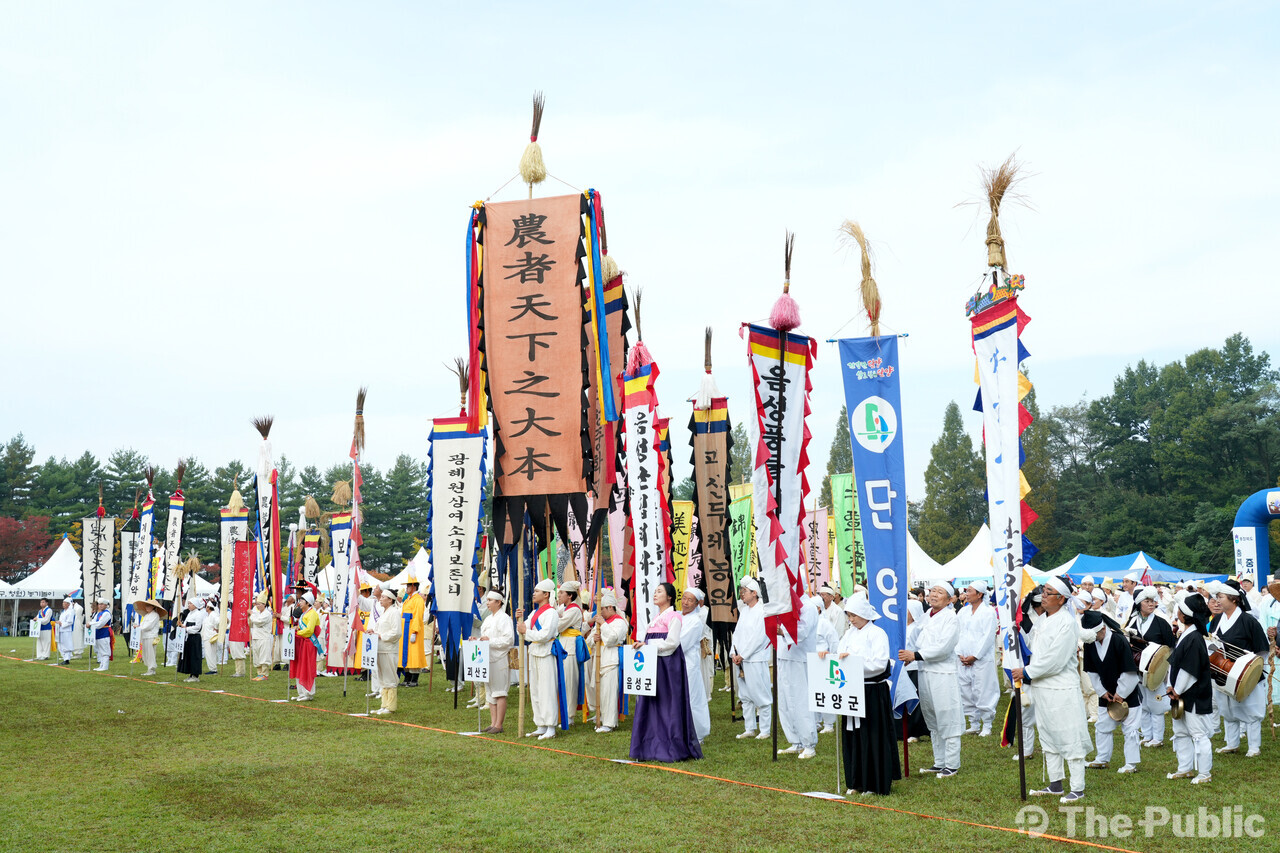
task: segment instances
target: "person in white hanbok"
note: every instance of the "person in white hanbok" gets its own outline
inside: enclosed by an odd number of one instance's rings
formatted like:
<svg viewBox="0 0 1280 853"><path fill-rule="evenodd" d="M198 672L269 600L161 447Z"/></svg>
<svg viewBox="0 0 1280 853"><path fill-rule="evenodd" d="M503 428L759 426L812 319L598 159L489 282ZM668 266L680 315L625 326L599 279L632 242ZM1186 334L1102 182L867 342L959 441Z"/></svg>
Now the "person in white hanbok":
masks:
<svg viewBox="0 0 1280 853"><path fill-rule="evenodd" d="M1047 767L1049 786L1032 794L1060 796L1061 802L1069 803L1083 798L1085 787L1085 757L1091 746L1084 701L1079 687L1078 652L1081 628L1067 605L1070 588L1059 578L1051 577L1044 586L1040 600L1046 616L1035 625L1032 659L1025 669L1016 669L1011 673L1014 680L1022 680L1037 710L1036 724ZM1064 762L1069 777L1070 791L1064 791Z"/></svg>
<svg viewBox="0 0 1280 853"><path fill-rule="evenodd" d="M580 582L571 580L565 582L558 588L556 609L558 617L558 639L565 656L559 663L562 670L568 716L568 722L572 725L578 705L579 679L582 666L578 659L578 641L584 634L584 616L582 608L577 599L580 588Z"/></svg>
<svg viewBox="0 0 1280 853"><path fill-rule="evenodd" d="M404 629L401 607L396 593L389 588L383 588L380 597L381 613L371 630L377 637L377 664L376 673L372 680L376 680L381 704L372 714L386 715L398 710L398 687L397 666L401 658L401 641Z"/></svg>
<svg viewBox="0 0 1280 853"><path fill-rule="evenodd" d="M736 736L738 740L753 737L760 739L769 739L772 720L772 688L769 670L771 646L765 630L764 609L759 597L759 586L756 579L745 575L741 582L739 618L733 634L731 663L739 668L739 694L742 704L745 730Z"/></svg>
<svg viewBox="0 0 1280 853"><path fill-rule="evenodd" d="M528 646L529 686L535 729L524 736L542 739L553 739L560 720L556 671L557 661L552 652L552 643L557 639L560 617L550 602L551 595L556 592L556 583L548 578L538 582L531 595L535 611L526 618L523 608L516 611L517 629Z"/></svg>
<svg viewBox="0 0 1280 853"><path fill-rule="evenodd" d="M205 605L206 614L200 632L203 659L208 663L208 673L217 674L217 667L220 660L219 652L220 620L217 603L211 599Z"/></svg>
<svg viewBox="0 0 1280 853"><path fill-rule="evenodd" d="M919 771L923 774L936 774L938 778L948 778L957 774L960 767L961 737L964 725L964 716L960 697L955 648L958 638L958 622L955 610L951 606L955 590L943 580L931 586L926 594L931 610L923 617L921 628L915 639L916 645L900 651L898 657L903 663L918 662L920 706L930 733L934 764Z"/></svg>
<svg viewBox="0 0 1280 853"><path fill-rule="evenodd" d="M777 643L778 689L779 706L777 710L783 732L788 742L787 748L779 750L779 754L798 754L800 759L811 759L816 755L817 731L814 715L809 709L807 667L809 654L817 651L816 638L817 622L823 619L814 607L802 604L797 620L796 637L790 637L783 626L779 623Z"/></svg>
<svg viewBox="0 0 1280 853"><path fill-rule="evenodd" d="M599 606L590 640L590 646L593 650L600 645L599 664L600 670L598 698L593 699L593 703L598 702L598 716L597 733L609 733L618 726L620 685L620 670L621 648L627 640L629 626L626 619L617 613L617 597L612 591L606 589L600 595ZM595 685L593 680L590 687L595 697Z"/></svg>
<svg viewBox="0 0 1280 853"><path fill-rule="evenodd" d="M1225 648L1234 654L1251 653L1266 663L1270 646L1264 627L1251 611L1251 606L1238 582L1233 580L1225 583L1214 581L1210 590L1217 602L1222 614L1214 625L1209 643L1211 652ZM1216 751L1220 754L1236 753L1241 745L1242 732L1246 734L1248 745L1247 758L1260 756L1261 738L1261 724L1266 712L1267 686L1261 679L1242 701L1237 701L1234 693L1215 683L1215 690L1223 718L1226 744Z"/></svg>
<svg viewBox="0 0 1280 853"><path fill-rule="evenodd" d="M157 666L156 657L156 648L159 643L159 636L162 625L164 609L162 603L154 599L135 602L135 608L142 613L141 620L137 629L139 633L139 652L146 670L141 674L145 677L155 675Z"/></svg>
<svg viewBox="0 0 1280 853"><path fill-rule="evenodd" d="M90 626L93 631L94 646L95 656L99 664L94 671L108 671L112 650L112 642L111 627L112 617L107 603L103 601L95 602L96 611L91 620Z"/></svg>
<svg viewBox="0 0 1280 853"><path fill-rule="evenodd" d="M75 637L77 633L76 612L72 606L71 598L65 598L62 603L62 610L59 615L56 628L57 634L57 642L60 658L60 663L64 665L68 663L74 654L75 650Z"/></svg>
<svg viewBox="0 0 1280 853"><path fill-rule="evenodd" d="M681 599L682 622L680 638L681 649L685 661L686 679L689 685L689 698L696 736L701 743L710 733L710 716L707 702L706 685L702 670L702 649L707 608L700 606L705 594L694 588L689 588L683 591Z"/></svg>
<svg viewBox="0 0 1280 853"><path fill-rule="evenodd" d="M53 633L53 612L47 599L41 599L36 619L38 626L35 656L35 660L40 661L49 659L51 652Z"/></svg>
<svg viewBox="0 0 1280 853"><path fill-rule="evenodd" d="M894 732L895 728L889 678L892 670L888 637L884 630L873 623L881 617L863 593L850 596L842 606L851 627L842 636L836 656L841 662L852 656L862 660L862 672L843 672L845 678L862 678L864 687L864 716L860 718L849 715L843 716L841 742L848 794L889 795L893 781L902 778ZM825 660L830 653L818 653Z"/></svg>
<svg viewBox="0 0 1280 853"><path fill-rule="evenodd" d="M248 617L251 653L257 673L253 681L265 681L273 665L274 657L274 639L272 631L274 620L274 616L268 608L266 594L260 592Z"/></svg>
<svg viewBox="0 0 1280 853"><path fill-rule="evenodd" d="M956 646L959 685L965 714L970 720L965 733L976 733L983 737L990 735L999 693L994 656L997 619L995 610L987 601L988 587L986 581L979 579L970 584L964 591L965 604L958 613L958 637Z"/></svg>
<svg viewBox="0 0 1280 853"><path fill-rule="evenodd" d="M505 599L499 591L489 591L485 596L486 617L480 625L478 640L489 643L489 677L485 686L491 722L490 726L484 729L485 733L502 733L504 724L510 681L509 651L515 646L515 627L511 615L504 610Z"/></svg>

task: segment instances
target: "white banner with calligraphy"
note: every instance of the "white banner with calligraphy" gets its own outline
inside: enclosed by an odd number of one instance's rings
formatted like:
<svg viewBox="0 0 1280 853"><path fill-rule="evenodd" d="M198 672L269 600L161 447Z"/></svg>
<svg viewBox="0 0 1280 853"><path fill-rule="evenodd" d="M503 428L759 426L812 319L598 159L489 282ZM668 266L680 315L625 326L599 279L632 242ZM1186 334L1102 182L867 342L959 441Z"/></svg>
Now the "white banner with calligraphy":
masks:
<svg viewBox="0 0 1280 853"><path fill-rule="evenodd" d="M137 532L128 532L122 531L120 535L121 549L121 613L123 625L130 631L137 618L135 603L146 598L147 565L141 549L141 534Z"/></svg>
<svg viewBox="0 0 1280 853"><path fill-rule="evenodd" d="M808 433L805 421L808 408L809 368L812 362L812 339L798 334L786 334L785 346L786 356L782 361L778 332L768 327L749 325L748 345L755 386L756 417L749 419L754 464L753 481L754 509L761 595L767 617L798 611L799 594L803 591L801 541L801 527L804 514L803 501L808 492L806 477Z"/></svg>
<svg viewBox="0 0 1280 853"><path fill-rule="evenodd" d="M660 372L655 362L638 367L636 373L624 375L624 441L631 521L635 540L635 635L640 638L646 634L648 624L659 614L653 598L658 585L665 581L665 535L660 490L660 461L656 423L657 398L654 386Z"/></svg>
<svg viewBox="0 0 1280 853"><path fill-rule="evenodd" d="M432 608L437 617L442 645L452 659L459 651L461 640L470 635L473 619L480 616L477 594L477 561L483 515L488 431L482 427L478 433L467 432L467 417L435 419L429 438L428 485L430 512L428 523L428 575L433 593Z"/></svg>
<svg viewBox="0 0 1280 853"><path fill-rule="evenodd" d="M234 564L235 542L248 541L248 507L242 507L238 509L220 508L220 578L221 586L219 606L220 610L219 635L221 650L225 652L230 623L229 611L233 597L234 583Z"/></svg>
<svg viewBox="0 0 1280 853"><path fill-rule="evenodd" d="M161 600L174 600L176 589L176 571L180 554L185 500L182 492L179 488L171 497L166 529L165 545L161 562L161 575L157 580L156 597ZM181 610L181 604L176 604L175 613Z"/></svg>
<svg viewBox="0 0 1280 853"><path fill-rule="evenodd" d="M94 602L104 601L110 609L114 609L115 575L114 566L115 518L94 516L83 519L82 562L82 585L86 609L91 608Z"/></svg>

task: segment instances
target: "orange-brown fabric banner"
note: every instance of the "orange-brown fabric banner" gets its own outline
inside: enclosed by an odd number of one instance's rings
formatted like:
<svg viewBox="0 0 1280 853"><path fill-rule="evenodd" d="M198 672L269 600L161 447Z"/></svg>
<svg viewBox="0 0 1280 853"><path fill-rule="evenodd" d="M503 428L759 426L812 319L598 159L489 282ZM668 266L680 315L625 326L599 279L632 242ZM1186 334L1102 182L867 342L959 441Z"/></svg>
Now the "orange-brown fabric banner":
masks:
<svg viewBox="0 0 1280 853"><path fill-rule="evenodd" d="M485 209L483 287L484 315L483 344L495 425L497 493L503 497L585 493L583 303L579 264L582 228L580 195L486 204Z"/></svg>

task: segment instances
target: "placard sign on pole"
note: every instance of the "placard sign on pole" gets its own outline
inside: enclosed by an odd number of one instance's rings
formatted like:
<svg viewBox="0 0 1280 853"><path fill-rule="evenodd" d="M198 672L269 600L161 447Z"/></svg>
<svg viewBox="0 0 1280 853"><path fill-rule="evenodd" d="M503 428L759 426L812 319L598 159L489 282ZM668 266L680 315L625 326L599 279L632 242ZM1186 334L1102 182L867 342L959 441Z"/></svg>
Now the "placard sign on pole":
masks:
<svg viewBox="0 0 1280 853"><path fill-rule="evenodd" d="M282 660L291 662L295 660L295 633L291 626L287 626L282 636Z"/></svg>
<svg viewBox="0 0 1280 853"><path fill-rule="evenodd" d="M129 649L136 654L140 650L141 633L136 624L129 635Z"/></svg>
<svg viewBox="0 0 1280 853"><path fill-rule="evenodd" d="M641 696L656 696L657 688L657 650L655 644L647 644L638 650L631 646L624 647L623 670L623 690L625 694Z"/></svg>
<svg viewBox="0 0 1280 853"><path fill-rule="evenodd" d="M463 680L469 682L487 682L489 678L489 641L480 641L462 640L461 645L461 654L464 665L463 674Z"/></svg>
<svg viewBox="0 0 1280 853"><path fill-rule="evenodd" d="M865 690L862 658L850 656L840 660L833 654L828 654L824 660L815 653L807 655L807 670L809 689L809 709L816 713L832 713L845 716L865 717Z"/></svg>
<svg viewBox="0 0 1280 853"><path fill-rule="evenodd" d="M378 639L376 635L371 632L365 632L362 637L362 644L360 660L362 669L373 670L377 668L377 649Z"/></svg>

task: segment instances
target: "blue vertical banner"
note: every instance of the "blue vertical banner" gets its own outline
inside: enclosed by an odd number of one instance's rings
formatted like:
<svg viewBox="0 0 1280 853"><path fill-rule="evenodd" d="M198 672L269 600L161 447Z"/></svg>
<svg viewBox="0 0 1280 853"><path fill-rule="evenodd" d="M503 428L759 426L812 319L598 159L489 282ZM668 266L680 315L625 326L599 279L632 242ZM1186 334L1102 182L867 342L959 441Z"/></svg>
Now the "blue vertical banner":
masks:
<svg viewBox="0 0 1280 853"><path fill-rule="evenodd" d="M891 678L895 709L913 706L917 696L910 678L900 678L903 664L896 657L905 646L907 587L907 506L904 457L901 435L901 402L898 371L898 342L895 336L838 340L843 381L849 419L858 509L862 525L870 605L881 615L876 624L888 634L892 667Z"/></svg>

